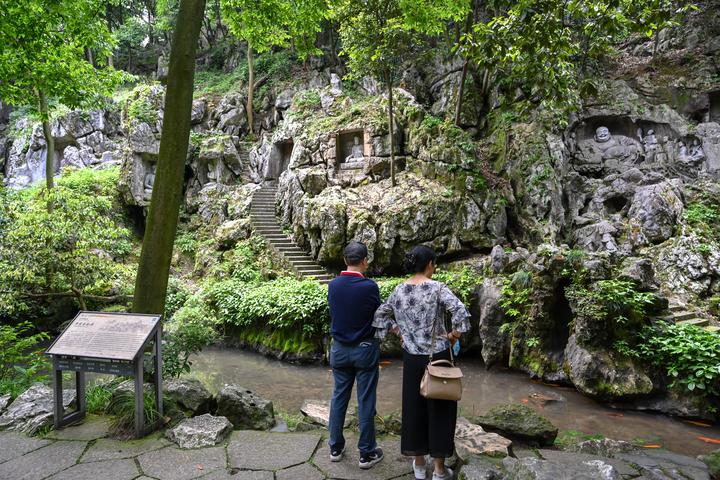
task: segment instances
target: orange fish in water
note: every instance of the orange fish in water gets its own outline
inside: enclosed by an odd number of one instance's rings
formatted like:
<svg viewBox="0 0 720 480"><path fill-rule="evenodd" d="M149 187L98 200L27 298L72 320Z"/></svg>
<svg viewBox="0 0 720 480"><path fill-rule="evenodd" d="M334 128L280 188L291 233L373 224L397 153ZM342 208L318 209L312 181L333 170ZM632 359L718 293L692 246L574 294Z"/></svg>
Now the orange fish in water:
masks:
<svg viewBox="0 0 720 480"><path fill-rule="evenodd" d="M606 413L604 414L611 417L615 417L620 418L624 417L624 414L620 413Z"/></svg>
<svg viewBox="0 0 720 480"><path fill-rule="evenodd" d="M688 420L684 420L684 422L693 425L703 427L711 427L711 425L706 423L696 421Z"/></svg>
<svg viewBox="0 0 720 480"><path fill-rule="evenodd" d="M382 365L389 365L393 363L390 361L384 360L386 361L380 361L379 364Z"/></svg>
<svg viewBox="0 0 720 480"><path fill-rule="evenodd" d="M528 404L529 402L529 400L527 399L521 399L521 402L524 404Z"/></svg>
<svg viewBox="0 0 720 480"><path fill-rule="evenodd" d="M720 444L720 439L710 438L711 437L698 436L697 438L702 441L706 443L719 444Z"/></svg>
<svg viewBox="0 0 720 480"><path fill-rule="evenodd" d="M652 449L657 449L662 448L662 446L657 444L646 444L648 445L643 445L643 448Z"/></svg>

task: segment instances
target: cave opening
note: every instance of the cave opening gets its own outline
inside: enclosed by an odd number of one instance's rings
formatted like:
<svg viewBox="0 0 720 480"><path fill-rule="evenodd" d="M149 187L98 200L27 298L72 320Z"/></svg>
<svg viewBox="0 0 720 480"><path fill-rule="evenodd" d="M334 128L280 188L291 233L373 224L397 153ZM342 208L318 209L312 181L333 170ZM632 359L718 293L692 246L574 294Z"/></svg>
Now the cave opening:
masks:
<svg viewBox="0 0 720 480"><path fill-rule="evenodd" d="M570 279L564 278L560 280L555 288L554 297L554 303L552 309L553 315L554 335L551 335L549 349L556 351L564 351L570 335L570 326L573 319L573 316L570 304L565 294L565 290L570 284Z"/></svg>
<svg viewBox="0 0 720 480"><path fill-rule="evenodd" d="M620 196L616 196L607 199L604 201L604 205L605 209L608 214L614 214L619 213L626 207L627 203L627 198Z"/></svg>

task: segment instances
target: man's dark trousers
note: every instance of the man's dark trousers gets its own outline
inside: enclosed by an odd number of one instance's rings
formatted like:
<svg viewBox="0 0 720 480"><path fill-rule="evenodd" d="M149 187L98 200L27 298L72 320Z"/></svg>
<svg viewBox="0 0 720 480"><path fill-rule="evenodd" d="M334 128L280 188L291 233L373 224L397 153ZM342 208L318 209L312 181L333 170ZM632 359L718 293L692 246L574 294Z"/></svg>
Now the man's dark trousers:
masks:
<svg viewBox="0 0 720 480"><path fill-rule="evenodd" d="M345 445L345 439L343 433L343 428L345 417L353 386L357 378L357 392L360 435L358 445L361 455L374 452L376 448L375 427L374 423L376 399L376 392L379 376L379 345L377 340L372 339L353 346L334 341L331 349L330 362L333 372L335 385L331 403L330 418L330 438L329 442L331 449L342 449Z"/></svg>

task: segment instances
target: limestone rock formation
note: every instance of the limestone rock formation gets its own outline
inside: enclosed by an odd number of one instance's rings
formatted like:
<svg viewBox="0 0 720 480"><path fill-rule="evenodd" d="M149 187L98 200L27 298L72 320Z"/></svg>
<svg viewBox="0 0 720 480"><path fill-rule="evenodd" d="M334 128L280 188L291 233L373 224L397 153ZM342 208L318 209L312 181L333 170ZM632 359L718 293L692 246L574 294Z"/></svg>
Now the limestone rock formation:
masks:
<svg viewBox="0 0 720 480"><path fill-rule="evenodd" d="M34 434L40 429L53 423L54 417L54 398L52 388L37 383L19 396L11 403L0 417L0 430L4 429L17 431L29 434ZM75 390L64 390L63 395L63 404L66 409L75 402Z"/></svg>
<svg viewBox="0 0 720 480"><path fill-rule="evenodd" d="M216 417L209 414L205 414L196 417L184 419L176 426L166 432L167 438L174 442L182 449L190 449L208 447L214 446L222 441L233 430L233 425L229 422L227 418L220 416Z"/></svg>
<svg viewBox="0 0 720 480"><path fill-rule="evenodd" d="M269 430L275 425L275 418L272 402L263 398L249 390L237 385L227 385L217 394L217 415L226 417L233 425L235 429Z"/></svg>
<svg viewBox="0 0 720 480"><path fill-rule="evenodd" d="M539 415L532 408L522 405L508 404L494 407L485 414L475 419L484 429L501 433L506 436L539 445L552 445L558 432L557 428L545 418Z"/></svg>
<svg viewBox="0 0 720 480"><path fill-rule="evenodd" d="M650 394L653 390L653 382L643 370L630 358L617 359L613 353L603 350L591 351L580 345L573 334L569 339L565 352L565 368L570 379L579 391L591 396L602 398L617 398L630 397Z"/></svg>
<svg viewBox="0 0 720 480"><path fill-rule="evenodd" d="M207 412L213 397L200 381L195 379L171 379L163 382L163 390L165 397L172 401L181 408L191 414L191 416L202 413Z"/></svg>

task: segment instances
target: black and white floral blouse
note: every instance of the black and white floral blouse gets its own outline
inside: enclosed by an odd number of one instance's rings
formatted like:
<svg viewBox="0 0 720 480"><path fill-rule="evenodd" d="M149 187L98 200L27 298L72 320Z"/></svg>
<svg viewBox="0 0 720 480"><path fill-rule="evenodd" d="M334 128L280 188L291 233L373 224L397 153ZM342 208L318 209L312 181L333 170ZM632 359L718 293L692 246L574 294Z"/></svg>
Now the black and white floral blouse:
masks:
<svg viewBox="0 0 720 480"><path fill-rule="evenodd" d="M464 305L450 290L445 284L436 281L430 280L418 285L404 283L397 286L388 298L386 302L381 305L375 313L373 325L376 329L376 336L382 340L392 328L399 327L400 333L403 340L403 347L408 353L418 355L429 355L432 338L432 326L435 319L436 329L436 343L432 353L444 351L450 347L450 342L446 339L445 316L446 312L450 312L452 329L459 332L467 332L470 328L469 318L470 314Z"/></svg>

